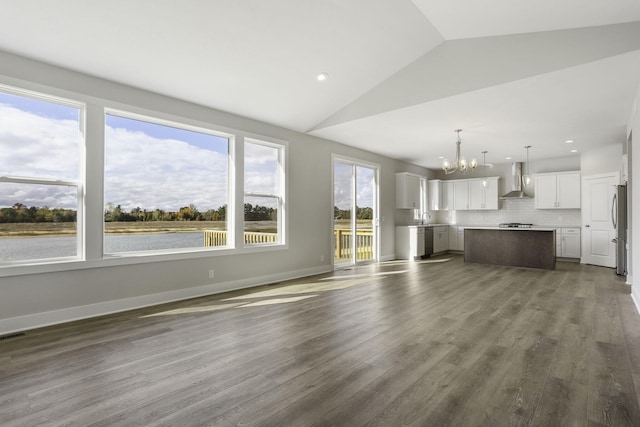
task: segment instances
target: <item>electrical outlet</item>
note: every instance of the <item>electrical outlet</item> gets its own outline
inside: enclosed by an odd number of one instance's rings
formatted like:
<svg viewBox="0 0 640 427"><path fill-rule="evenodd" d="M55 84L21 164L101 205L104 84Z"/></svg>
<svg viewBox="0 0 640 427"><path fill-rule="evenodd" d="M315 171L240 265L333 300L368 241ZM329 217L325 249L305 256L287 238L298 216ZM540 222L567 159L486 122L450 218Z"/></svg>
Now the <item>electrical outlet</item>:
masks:
<svg viewBox="0 0 640 427"><path fill-rule="evenodd" d="M210 269L209 272L209 279L213 279L214 277L214 269Z"/></svg>
<svg viewBox="0 0 640 427"><path fill-rule="evenodd" d="M323 262L324 262L324 255L321 255L320 257L320 261Z"/></svg>

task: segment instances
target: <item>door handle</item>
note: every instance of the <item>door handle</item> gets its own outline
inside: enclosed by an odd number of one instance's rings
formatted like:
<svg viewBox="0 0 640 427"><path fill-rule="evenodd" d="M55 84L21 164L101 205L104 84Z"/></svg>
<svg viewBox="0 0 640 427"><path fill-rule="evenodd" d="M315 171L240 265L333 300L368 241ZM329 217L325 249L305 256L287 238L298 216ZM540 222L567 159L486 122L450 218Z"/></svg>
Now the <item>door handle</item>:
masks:
<svg viewBox="0 0 640 427"><path fill-rule="evenodd" d="M591 226L589 225L585 225L586 228L589 228Z"/></svg>
<svg viewBox="0 0 640 427"><path fill-rule="evenodd" d="M614 215L614 206L616 209L616 217L617 215L617 194L614 194L612 201L611 215L611 219L613 227L615 230L617 228L616 219L616 218Z"/></svg>

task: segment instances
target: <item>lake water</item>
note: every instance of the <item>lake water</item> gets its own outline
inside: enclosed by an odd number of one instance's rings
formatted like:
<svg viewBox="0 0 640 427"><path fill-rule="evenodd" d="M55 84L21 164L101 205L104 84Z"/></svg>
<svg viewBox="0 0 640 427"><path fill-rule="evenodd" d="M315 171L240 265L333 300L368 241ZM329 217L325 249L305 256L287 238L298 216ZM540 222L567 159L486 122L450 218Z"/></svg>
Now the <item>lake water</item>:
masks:
<svg viewBox="0 0 640 427"><path fill-rule="evenodd" d="M13 261L61 257L76 256L76 237L65 237L55 236L50 237L6 238L0 238L0 261ZM200 232L193 232L129 235L105 235L105 253L130 252L182 248L204 248L204 233Z"/></svg>

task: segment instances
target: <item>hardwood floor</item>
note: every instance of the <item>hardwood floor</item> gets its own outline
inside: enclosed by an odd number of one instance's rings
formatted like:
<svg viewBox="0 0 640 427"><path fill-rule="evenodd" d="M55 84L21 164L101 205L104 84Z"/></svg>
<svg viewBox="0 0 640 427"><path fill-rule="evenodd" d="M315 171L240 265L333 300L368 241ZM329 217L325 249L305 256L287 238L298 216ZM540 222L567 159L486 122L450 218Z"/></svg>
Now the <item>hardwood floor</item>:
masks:
<svg viewBox="0 0 640 427"><path fill-rule="evenodd" d="M640 320L623 281L610 269L560 262L554 272L468 264L455 254L421 262L394 261L242 291L185 301L29 331L23 336L0 340L0 426L125 426L148 425L195 426L205 425L316 426L640 426Z"/></svg>

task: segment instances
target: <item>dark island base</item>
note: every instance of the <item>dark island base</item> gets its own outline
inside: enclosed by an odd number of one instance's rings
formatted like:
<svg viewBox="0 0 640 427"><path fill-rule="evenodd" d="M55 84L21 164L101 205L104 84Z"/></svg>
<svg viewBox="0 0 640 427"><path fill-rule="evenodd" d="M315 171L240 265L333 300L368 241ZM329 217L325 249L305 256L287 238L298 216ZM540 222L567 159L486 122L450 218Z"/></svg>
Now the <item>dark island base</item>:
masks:
<svg viewBox="0 0 640 427"><path fill-rule="evenodd" d="M555 270L555 230L516 230L494 229L464 229L464 256L465 262L551 270Z"/></svg>

